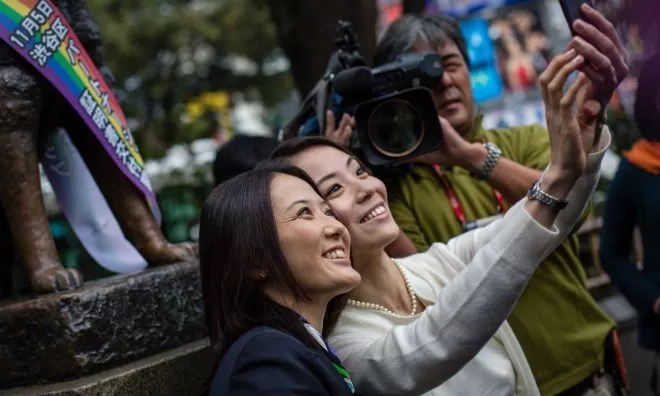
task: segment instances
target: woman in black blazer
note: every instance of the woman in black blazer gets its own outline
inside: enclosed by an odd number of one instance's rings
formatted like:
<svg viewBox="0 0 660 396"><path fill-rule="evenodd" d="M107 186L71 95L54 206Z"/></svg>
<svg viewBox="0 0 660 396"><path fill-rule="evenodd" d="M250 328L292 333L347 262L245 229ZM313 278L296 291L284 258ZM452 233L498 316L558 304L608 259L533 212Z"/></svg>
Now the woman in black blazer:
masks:
<svg viewBox="0 0 660 396"><path fill-rule="evenodd" d="M206 319L216 364L209 391L210 395L354 395L355 391L349 376L321 334L327 334L346 302L345 294L359 284L360 276L352 267L349 256L350 238L344 226L336 220L329 206L307 174L297 168L289 166L268 166L243 174L223 183L210 194L203 207L200 224L200 267Z"/></svg>

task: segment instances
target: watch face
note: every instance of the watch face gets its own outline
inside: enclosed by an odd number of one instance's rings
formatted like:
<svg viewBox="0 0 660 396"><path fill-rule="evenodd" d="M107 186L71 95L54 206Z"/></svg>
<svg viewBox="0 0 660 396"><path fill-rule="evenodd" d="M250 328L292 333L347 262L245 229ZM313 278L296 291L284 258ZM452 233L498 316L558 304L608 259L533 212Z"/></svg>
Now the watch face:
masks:
<svg viewBox="0 0 660 396"><path fill-rule="evenodd" d="M527 196L528 196L528 199L533 200L537 199L539 188L539 181L534 181L530 188L530 189Z"/></svg>
<svg viewBox="0 0 660 396"><path fill-rule="evenodd" d="M542 191L540 184L540 181L535 181L529 191L528 196L527 196L529 200L536 200L545 205L558 209L563 209L567 206L568 202L565 200L555 198Z"/></svg>

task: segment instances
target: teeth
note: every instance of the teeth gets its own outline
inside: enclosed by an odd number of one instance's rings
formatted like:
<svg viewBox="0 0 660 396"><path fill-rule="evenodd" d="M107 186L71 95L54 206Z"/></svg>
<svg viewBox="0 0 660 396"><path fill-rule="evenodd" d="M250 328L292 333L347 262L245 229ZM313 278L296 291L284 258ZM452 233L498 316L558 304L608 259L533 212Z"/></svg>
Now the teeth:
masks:
<svg viewBox="0 0 660 396"><path fill-rule="evenodd" d="M383 205L380 205L374 209L361 220L361 223L364 223L372 219L381 214L385 213L385 209Z"/></svg>
<svg viewBox="0 0 660 396"><path fill-rule="evenodd" d="M323 256L330 259L338 259L345 258L345 252L341 249L334 249L324 254Z"/></svg>

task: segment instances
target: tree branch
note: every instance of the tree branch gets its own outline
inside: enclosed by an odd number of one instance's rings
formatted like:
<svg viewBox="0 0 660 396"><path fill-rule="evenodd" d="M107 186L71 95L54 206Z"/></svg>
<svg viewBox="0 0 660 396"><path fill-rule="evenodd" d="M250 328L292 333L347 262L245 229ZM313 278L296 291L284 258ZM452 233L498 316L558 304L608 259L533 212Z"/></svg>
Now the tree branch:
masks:
<svg viewBox="0 0 660 396"><path fill-rule="evenodd" d="M329 2L302 0L268 0L272 20L276 26L278 42L291 62L291 69L295 84L303 97L314 87L325 71L329 58L334 50L334 39L336 32L338 20L343 19L351 22L359 37L363 55L367 61L372 58L376 42L376 27L377 9L375 0L336 0Z"/></svg>

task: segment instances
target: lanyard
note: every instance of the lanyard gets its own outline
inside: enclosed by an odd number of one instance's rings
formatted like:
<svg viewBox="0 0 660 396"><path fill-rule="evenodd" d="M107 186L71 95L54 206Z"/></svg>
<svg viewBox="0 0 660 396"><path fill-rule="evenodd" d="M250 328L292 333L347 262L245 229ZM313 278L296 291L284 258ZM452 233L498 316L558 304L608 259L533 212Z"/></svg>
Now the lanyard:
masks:
<svg viewBox="0 0 660 396"><path fill-rule="evenodd" d="M439 165L435 164L433 167L440 180L442 183L443 189L449 201L455 215L463 227L464 231L469 231L479 227L479 223L476 221L467 222L463 209L456 195L447 178ZM497 210L498 214L502 214L506 213L505 199L500 192L492 188L493 194L497 203Z"/></svg>
<svg viewBox="0 0 660 396"><path fill-rule="evenodd" d="M310 324L303 318L301 317L302 320L306 329L310 334L322 348L330 359L332 364L334 368L341 376L351 392L351 393L355 393L355 389L351 379L348 373L341 362L341 361L334 352L331 346L326 342L318 331Z"/></svg>

